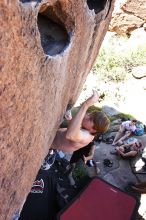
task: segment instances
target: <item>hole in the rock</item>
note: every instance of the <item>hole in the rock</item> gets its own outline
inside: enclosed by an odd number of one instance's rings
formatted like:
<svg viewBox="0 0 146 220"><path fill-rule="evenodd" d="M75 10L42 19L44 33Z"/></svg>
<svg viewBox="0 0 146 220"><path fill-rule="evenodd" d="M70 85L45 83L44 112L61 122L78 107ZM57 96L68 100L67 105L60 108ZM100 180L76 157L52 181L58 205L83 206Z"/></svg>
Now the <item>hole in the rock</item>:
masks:
<svg viewBox="0 0 146 220"><path fill-rule="evenodd" d="M42 1L43 0L19 0L23 3L29 3L33 2L38 3Z"/></svg>
<svg viewBox="0 0 146 220"><path fill-rule="evenodd" d="M96 14L102 10L104 9L105 5L107 0L87 0L87 4L90 10L93 10L93 8Z"/></svg>
<svg viewBox="0 0 146 220"><path fill-rule="evenodd" d="M45 53L46 54L51 56L56 55L62 52L66 47L69 44L70 38L65 27L62 22L56 15L54 12L55 11L53 7L51 6L49 7L38 15L38 28L40 33L41 39L41 44Z"/></svg>

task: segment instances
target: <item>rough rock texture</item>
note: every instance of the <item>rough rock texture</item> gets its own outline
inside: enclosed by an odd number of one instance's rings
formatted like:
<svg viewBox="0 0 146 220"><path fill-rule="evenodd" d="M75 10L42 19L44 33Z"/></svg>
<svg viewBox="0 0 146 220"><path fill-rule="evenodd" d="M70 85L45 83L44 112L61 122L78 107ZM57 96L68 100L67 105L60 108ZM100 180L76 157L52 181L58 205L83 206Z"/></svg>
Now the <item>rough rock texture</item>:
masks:
<svg viewBox="0 0 146 220"><path fill-rule="evenodd" d="M143 27L143 29L145 29L146 19L146 4L145 0L116 0L115 8L113 13L112 18L109 29L111 31L117 32L119 34L131 34L132 31L138 28Z"/></svg>
<svg viewBox="0 0 146 220"><path fill-rule="evenodd" d="M47 152L52 142L68 103L73 104L77 98L82 88L82 86L94 62L107 29L110 21L114 0L110 6L109 1L99 1L94 4L90 1L80 0L37 0L18 0L10 1L0 0L0 10L1 28L0 37L1 41L0 46L0 114L0 189L0 219L11 219L14 212L19 209L29 190L43 159Z"/></svg>

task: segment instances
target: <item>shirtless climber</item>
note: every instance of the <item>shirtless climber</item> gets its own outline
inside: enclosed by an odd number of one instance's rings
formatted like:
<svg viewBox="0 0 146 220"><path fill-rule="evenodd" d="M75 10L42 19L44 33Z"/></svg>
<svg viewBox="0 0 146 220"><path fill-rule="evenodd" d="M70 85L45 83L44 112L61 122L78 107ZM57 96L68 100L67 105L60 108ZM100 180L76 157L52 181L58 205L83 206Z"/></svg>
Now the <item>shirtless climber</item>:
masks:
<svg viewBox="0 0 146 220"><path fill-rule="evenodd" d="M99 100L99 96L97 92L98 91L93 91L93 95L84 102L76 115L71 121L68 127L69 128L60 128L57 132L53 142L51 148L63 151L64 152L73 152L87 145L93 140L95 135L100 134L106 132L109 126L110 122L105 113L101 112L97 112L87 113L86 112L88 108Z"/></svg>

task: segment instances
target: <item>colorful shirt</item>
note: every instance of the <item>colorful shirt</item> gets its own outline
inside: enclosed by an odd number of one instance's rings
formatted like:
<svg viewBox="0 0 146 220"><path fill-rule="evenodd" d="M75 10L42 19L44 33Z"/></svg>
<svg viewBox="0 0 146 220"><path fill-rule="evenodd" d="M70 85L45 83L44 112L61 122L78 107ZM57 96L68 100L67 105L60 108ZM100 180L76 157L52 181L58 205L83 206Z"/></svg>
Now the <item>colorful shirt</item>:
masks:
<svg viewBox="0 0 146 220"><path fill-rule="evenodd" d="M130 125L131 121L126 121L122 123L123 127L128 131L134 132L136 130L136 126L134 125Z"/></svg>

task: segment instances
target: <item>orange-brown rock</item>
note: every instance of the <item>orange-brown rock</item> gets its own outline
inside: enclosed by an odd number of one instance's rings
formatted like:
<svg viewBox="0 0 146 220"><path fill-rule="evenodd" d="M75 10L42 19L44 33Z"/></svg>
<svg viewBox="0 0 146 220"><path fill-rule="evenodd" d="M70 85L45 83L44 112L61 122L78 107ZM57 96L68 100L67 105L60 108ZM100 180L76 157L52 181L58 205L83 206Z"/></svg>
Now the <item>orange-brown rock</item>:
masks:
<svg viewBox="0 0 146 220"><path fill-rule="evenodd" d="M0 0L0 18L1 22L0 43L0 122L0 220L11 219L14 212L20 208L31 187L33 181L44 157L50 147L68 103L74 104L82 88L84 82L94 62L107 29L110 21L113 8L113 4L109 4L110 1L72 0L16 0L12 1Z"/></svg>
<svg viewBox="0 0 146 220"><path fill-rule="evenodd" d="M143 0L116 0L115 8L113 13L112 18L109 29L111 31L113 31L119 34L125 34L130 35L132 31L141 27L144 27L146 22L146 2Z"/></svg>

